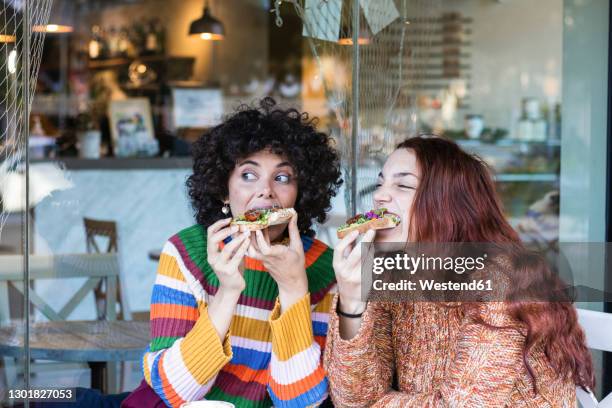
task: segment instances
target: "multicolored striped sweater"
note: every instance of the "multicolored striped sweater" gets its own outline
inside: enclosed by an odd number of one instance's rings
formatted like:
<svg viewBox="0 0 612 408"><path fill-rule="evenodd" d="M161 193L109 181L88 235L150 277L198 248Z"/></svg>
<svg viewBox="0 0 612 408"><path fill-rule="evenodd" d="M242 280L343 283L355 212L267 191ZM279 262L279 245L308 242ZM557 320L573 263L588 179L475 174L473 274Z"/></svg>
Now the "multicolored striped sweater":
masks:
<svg viewBox="0 0 612 408"><path fill-rule="evenodd" d="M196 225L180 232L169 239L162 252L151 301L151 343L143 358L143 370L146 381L169 407L179 407L183 402L207 399L232 402L238 407L298 407L317 406L327 398L328 382L322 366L322 357L328 325L329 311L336 287L332 263L332 250L317 240L302 235L309 289L307 295L281 314L276 283L266 271L260 261L246 257L244 275L246 286L239 299L227 336L221 341L208 316L207 305L217 293L219 281L206 260L206 231L202 226Z"/></svg>

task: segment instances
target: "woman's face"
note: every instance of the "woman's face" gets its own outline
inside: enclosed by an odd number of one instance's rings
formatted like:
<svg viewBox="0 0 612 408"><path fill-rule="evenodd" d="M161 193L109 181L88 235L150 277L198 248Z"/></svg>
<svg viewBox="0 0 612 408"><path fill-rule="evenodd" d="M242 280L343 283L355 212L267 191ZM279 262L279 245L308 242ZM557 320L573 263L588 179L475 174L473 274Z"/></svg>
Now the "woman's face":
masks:
<svg viewBox="0 0 612 408"><path fill-rule="evenodd" d="M416 155L412 149L401 148L394 151L387 159L378 177L377 187L373 195L374 209L384 208L401 218L401 223L393 229L376 230L375 242L407 242L409 238L410 216L414 198L421 176L420 169L418 165Z"/></svg>
<svg viewBox="0 0 612 408"><path fill-rule="evenodd" d="M285 208L294 207L298 193L297 180L295 171L286 158L282 157L267 150L263 150L239 161L230 175L228 184L229 194L229 203L232 215L237 216L251 209L279 207ZM287 225L271 226L268 230L270 241L279 238Z"/></svg>

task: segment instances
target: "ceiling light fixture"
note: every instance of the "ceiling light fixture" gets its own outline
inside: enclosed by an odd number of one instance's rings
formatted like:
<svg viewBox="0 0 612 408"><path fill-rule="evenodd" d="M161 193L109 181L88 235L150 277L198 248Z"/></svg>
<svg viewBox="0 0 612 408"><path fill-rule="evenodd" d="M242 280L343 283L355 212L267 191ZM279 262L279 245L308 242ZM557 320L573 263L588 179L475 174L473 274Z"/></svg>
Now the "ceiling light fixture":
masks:
<svg viewBox="0 0 612 408"><path fill-rule="evenodd" d="M202 17L192 22L189 31L189 35L198 35L203 40L214 41L223 40L225 33L224 26L221 21L212 16L205 1Z"/></svg>

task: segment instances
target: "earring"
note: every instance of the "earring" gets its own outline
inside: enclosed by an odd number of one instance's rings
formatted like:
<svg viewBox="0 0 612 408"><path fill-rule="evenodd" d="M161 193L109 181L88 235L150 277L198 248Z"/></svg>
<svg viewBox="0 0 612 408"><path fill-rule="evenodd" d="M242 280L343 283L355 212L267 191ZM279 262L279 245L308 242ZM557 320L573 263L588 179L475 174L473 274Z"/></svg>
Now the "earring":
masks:
<svg viewBox="0 0 612 408"><path fill-rule="evenodd" d="M228 203L224 203L224 204L221 210L224 215L228 215L230 211L230 208Z"/></svg>

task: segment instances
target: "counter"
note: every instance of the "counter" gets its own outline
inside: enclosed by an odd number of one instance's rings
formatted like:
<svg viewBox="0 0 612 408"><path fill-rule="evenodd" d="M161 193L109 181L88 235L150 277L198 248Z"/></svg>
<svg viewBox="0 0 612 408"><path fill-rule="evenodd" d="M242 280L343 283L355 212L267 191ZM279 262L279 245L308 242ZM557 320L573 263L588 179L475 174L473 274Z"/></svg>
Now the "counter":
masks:
<svg viewBox="0 0 612 408"><path fill-rule="evenodd" d="M137 169L141 170L152 169L166 169L191 168L193 160L189 157L151 158L144 157L140 158L111 158L89 159L84 159L73 157L60 158L54 159L45 159L31 160L31 164L50 163L56 163L69 170L128 170Z"/></svg>

